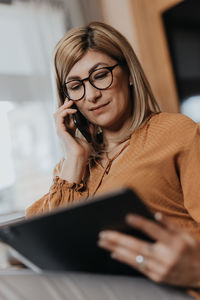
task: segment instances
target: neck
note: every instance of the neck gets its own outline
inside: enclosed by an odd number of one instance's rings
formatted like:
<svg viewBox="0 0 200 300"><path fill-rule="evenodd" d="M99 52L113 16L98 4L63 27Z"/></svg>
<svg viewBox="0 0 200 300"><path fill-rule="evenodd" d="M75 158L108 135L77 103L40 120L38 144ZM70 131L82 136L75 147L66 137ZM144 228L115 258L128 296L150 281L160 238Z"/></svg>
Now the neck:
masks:
<svg viewBox="0 0 200 300"><path fill-rule="evenodd" d="M120 141L120 137L125 137L131 125L132 119L131 115L123 124L123 125L118 126L118 129L117 127L113 128L104 128L103 131L103 137L105 146L107 151L109 151L119 145Z"/></svg>

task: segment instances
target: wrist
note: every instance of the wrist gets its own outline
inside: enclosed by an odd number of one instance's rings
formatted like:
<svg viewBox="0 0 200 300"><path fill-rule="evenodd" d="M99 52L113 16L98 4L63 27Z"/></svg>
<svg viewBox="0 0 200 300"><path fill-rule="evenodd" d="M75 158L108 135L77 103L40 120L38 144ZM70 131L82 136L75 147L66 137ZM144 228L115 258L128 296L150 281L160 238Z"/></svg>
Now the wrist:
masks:
<svg viewBox="0 0 200 300"><path fill-rule="evenodd" d="M82 180L83 176L85 172L86 166L86 161L82 158L77 158L70 157L70 159L64 159L63 165L59 175L60 178L66 180L70 183L75 183L79 184Z"/></svg>

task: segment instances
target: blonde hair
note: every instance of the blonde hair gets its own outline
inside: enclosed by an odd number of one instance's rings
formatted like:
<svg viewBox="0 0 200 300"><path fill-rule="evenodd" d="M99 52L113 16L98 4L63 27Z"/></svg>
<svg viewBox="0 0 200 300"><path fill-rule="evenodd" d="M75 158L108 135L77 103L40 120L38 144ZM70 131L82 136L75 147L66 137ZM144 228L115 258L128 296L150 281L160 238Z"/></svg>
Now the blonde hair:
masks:
<svg viewBox="0 0 200 300"><path fill-rule="evenodd" d="M133 106L132 123L129 132L122 137L120 137L121 141L126 139L131 133L142 125L152 113L160 112L160 109L152 92L151 88L140 64L131 46L125 37L115 29L109 25L99 22L91 22L86 26L75 28L69 31L57 44L55 50L54 62L56 75L56 81L58 97L58 105L61 106L64 101L63 86L67 76L71 69L75 64L89 49L102 52L114 59L118 62L126 65L129 71L133 85L132 96L132 108ZM95 131L97 133L97 127Z"/></svg>

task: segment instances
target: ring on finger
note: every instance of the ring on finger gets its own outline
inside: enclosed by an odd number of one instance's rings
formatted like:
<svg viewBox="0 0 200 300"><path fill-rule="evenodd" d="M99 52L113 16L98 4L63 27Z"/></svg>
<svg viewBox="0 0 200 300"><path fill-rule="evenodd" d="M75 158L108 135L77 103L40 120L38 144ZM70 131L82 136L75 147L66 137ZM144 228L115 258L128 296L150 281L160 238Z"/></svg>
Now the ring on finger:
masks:
<svg viewBox="0 0 200 300"><path fill-rule="evenodd" d="M139 254L138 254L135 259L137 264L138 269L142 271L144 271L145 267L145 259L143 255Z"/></svg>

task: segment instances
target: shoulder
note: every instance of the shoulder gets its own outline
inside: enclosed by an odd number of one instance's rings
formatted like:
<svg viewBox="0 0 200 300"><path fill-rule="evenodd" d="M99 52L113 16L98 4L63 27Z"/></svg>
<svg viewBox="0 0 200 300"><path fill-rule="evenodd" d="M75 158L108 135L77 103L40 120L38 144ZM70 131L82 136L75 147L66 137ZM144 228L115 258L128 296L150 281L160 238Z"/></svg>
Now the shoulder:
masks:
<svg viewBox="0 0 200 300"><path fill-rule="evenodd" d="M162 112L164 113L159 113L152 116L150 120L147 123L150 128L151 129L157 133L161 132L161 134L165 133L165 134L174 136L185 135L185 138L188 134L190 135L194 132L195 132L199 125L193 121L193 120L186 116L180 113L170 113Z"/></svg>
<svg viewBox="0 0 200 300"><path fill-rule="evenodd" d="M194 138L198 138L199 140L200 134L200 125L196 123L188 117L180 113L169 113L164 112L152 115L150 119L148 120L139 133L139 134L144 135L145 141L147 143L151 143L158 145L163 145L167 147L170 145L176 148L176 146L179 148L184 148L190 145Z"/></svg>
<svg viewBox="0 0 200 300"><path fill-rule="evenodd" d="M180 113L174 113L160 112L162 113L155 114L152 116L149 122L152 124L155 124L165 128L178 127L182 126L191 127L195 127L196 125L196 124L193 120L186 116Z"/></svg>

